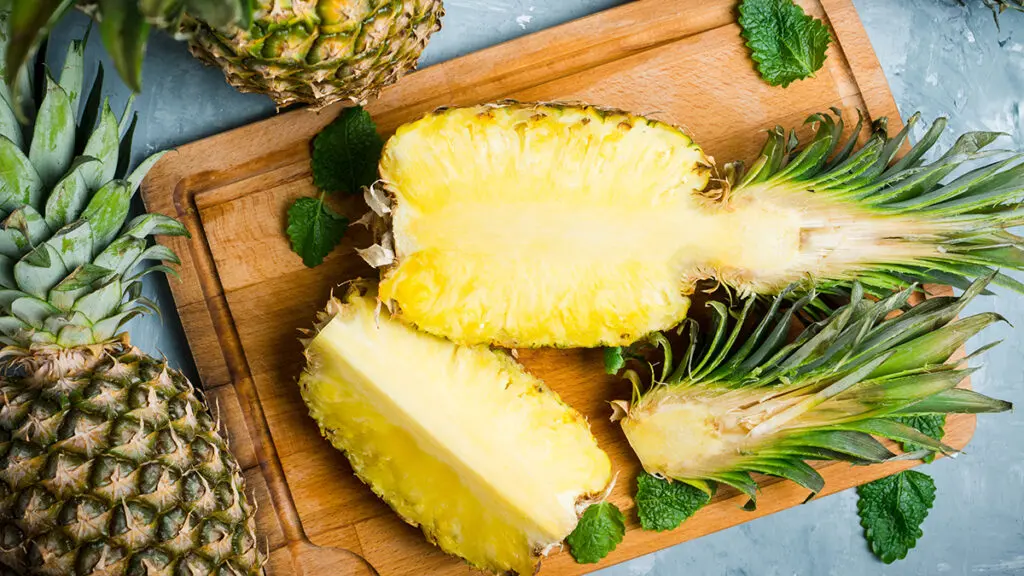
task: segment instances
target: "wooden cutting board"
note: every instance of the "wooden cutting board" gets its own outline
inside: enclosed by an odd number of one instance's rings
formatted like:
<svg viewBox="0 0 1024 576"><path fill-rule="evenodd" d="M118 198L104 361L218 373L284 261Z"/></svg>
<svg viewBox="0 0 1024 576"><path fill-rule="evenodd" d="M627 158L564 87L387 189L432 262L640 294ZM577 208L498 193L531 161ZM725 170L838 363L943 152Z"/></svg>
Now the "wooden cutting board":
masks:
<svg viewBox="0 0 1024 576"><path fill-rule="evenodd" d="M149 209L183 219L193 236L165 240L182 258L181 280L170 285L207 394L217 407L259 506L258 524L270 553L270 574L370 574L364 559L383 575L469 573L467 566L429 546L418 530L406 525L353 476L344 456L322 439L301 400L295 382L303 364L298 329L309 327L334 286L353 277L373 274L351 250L369 244L369 237L354 232L319 268L307 269L290 249L284 233L287 207L298 197L314 195L309 169L309 140L340 111L335 106L318 112L295 111L183 147L158 163L142 189ZM882 72L850 0L800 0L808 12L829 22L836 39L818 76L783 89L768 86L756 76L735 22L736 0L641 0L412 74L368 107L384 135L438 106L465 105L500 99L581 101L639 112L682 126L717 160L752 159L763 142L761 131L775 125L799 126L809 114L836 106L852 119L860 108L872 119L889 115L898 128L898 113ZM524 364L588 417L600 444L611 456L620 478L611 499L627 514L629 531L623 543L599 565L578 566L565 551L544 561L543 574L581 574L800 504L807 493L792 483L766 478L756 513L740 510L745 498L728 489L675 532L641 532L630 500L639 466L620 430L609 422L608 400L628 396L629 388L604 374L599 350L544 350L521 352ZM865 468L836 463L823 467L827 495L887 475L914 463L902 462ZM956 415L949 420L947 442L960 448L973 434L974 418ZM355 219L365 210L358 198L335 206Z"/></svg>

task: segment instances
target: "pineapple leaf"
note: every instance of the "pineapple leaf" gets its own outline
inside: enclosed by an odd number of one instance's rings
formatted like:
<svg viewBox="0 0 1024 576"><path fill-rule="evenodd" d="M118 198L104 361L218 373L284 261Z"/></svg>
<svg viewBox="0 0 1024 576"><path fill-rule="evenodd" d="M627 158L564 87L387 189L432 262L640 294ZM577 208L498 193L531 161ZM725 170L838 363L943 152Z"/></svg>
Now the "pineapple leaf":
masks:
<svg viewBox="0 0 1024 576"><path fill-rule="evenodd" d="M50 228L56 230L76 220L84 209L90 193L83 174L85 165L98 162L98 160L87 156L81 156L76 159L67 173L56 185L47 198L44 209L44 215L46 223Z"/></svg>
<svg viewBox="0 0 1024 576"><path fill-rule="evenodd" d="M288 211L288 224L287 231L293 251L301 256L305 265L311 268L319 265L330 251L342 240L348 225L348 220L323 204L323 194L318 198L299 198Z"/></svg>
<svg viewBox="0 0 1024 576"><path fill-rule="evenodd" d="M32 55L55 22L74 6L74 0L39 0L30 2L13 2L9 18L9 30L4 31L6 36L3 40L6 51L3 65L6 84L12 88L12 101L17 102L25 95L20 93L24 88L21 81L27 78L24 69Z"/></svg>
<svg viewBox="0 0 1024 576"><path fill-rule="evenodd" d="M771 85L785 87L796 80L812 77L823 65L827 48L832 39L827 26L822 22L807 15L791 0L744 0L739 8L740 15L739 22L747 45L763 79Z"/></svg>
<svg viewBox="0 0 1024 576"><path fill-rule="evenodd" d="M82 94L84 81L84 58L85 46L88 39L88 31L84 40L72 41L69 45L58 83L68 96L72 111L78 112Z"/></svg>
<svg viewBox="0 0 1024 576"><path fill-rule="evenodd" d="M99 118L99 125L89 136L84 151L84 155L99 160L82 168L82 173L89 191L97 190L114 178L118 162L119 147L118 130L118 122L108 102L104 102Z"/></svg>
<svg viewBox="0 0 1024 576"><path fill-rule="evenodd" d="M75 113L68 95L60 85L47 74L46 79L46 94L36 120L29 153L29 158L47 188L54 186L70 167L73 161L76 129L75 120ZM34 198L29 201L34 206L41 208L40 198Z"/></svg>
<svg viewBox="0 0 1024 576"><path fill-rule="evenodd" d="M139 92L141 88L142 63L145 54L146 42L150 29L150 25L141 13L137 2L124 2L120 0L100 0L99 7L103 17L100 23L100 33L104 44L112 58L115 66L130 89L134 92Z"/></svg>
<svg viewBox="0 0 1024 576"><path fill-rule="evenodd" d="M81 216L81 219L90 221L93 234L94 248L99 252L116 238L118 232L124 223L130 207L131 191L127 182L114 180L104 186L92 197Z"/></svg>
<svg viewBox="0 0 1024 576"><path fill-rule="evenodd" d="M0 173L0 209L10 212L19 207L42 195L44 187L43 181L29 159L15 143L6 137L0 137L0 163L4 168Z"/></svg>
<svg viewBox="0 0 1024 576"><path fill-rule="evenodd" d="M637 490L635 499L639 520L644 530L657 531L673 530L710 502L711 495L700 489L684 482L670 482L647 473L641 473L637 478Z"/></svg>
<svg viewBox="0 0 1024 576"><path fill-rule="evenodd" d="M372 185L377 179L378 165L384 144L370 115L359 106L345 109L338 118L317 135L313 144L312 167L314 182L317 187L328 192L344 192L350 194L358 194L362 188Z"/></svg>
<svg viewBox="0 0 1024 576"><path fill-rule="evenodd" d="M967 389L954 388L940 393L892 413L898 415L911 415L937 413L995 413L1002 412L1012 409L1012 404L1008 402L991 398Z"/></svg>
<svg viewBox="0 0 1024 576"><path fill-rule="evenodd" d="M609 502L601 502L590 506L586 509L575 529L566 539L570 547L571 554L578 563L596 563L608 555L623 539L625 532L625 519L623 513L613 504Z"/></svg>
<svg viewBox="0 0 1024 576"><path fill-rule="evenodd" d="M873 552L884 562L888 564L905 557L923 534L920 528L935 500L935 482L926 474L911 469L858 487L858 511L865 534Z"/></svg>

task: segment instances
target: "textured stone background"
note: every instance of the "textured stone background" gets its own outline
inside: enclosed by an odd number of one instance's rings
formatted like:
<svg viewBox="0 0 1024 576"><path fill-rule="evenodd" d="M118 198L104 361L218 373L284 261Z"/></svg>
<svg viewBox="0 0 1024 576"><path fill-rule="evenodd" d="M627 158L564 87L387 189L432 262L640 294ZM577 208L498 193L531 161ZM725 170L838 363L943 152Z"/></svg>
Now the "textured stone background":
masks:
<svg viewBox="0 0 1024 576"><path fill-rule="evenodd" d="M924 537L907 559L886 567L867 550L856 515L856 494L849 491L601 571L602 576L735 575L975 575L1024 575L1024 410L982 418L968 452L954 461L947 459L922 468L936 478L938 502L923 526ZM904 118L919 109L927 120L943 114L951 118L944 145L952 142L955 133L970 130L995 130L1010 133L1002 145L1024 153L1024 14L1006 13L997 31L990 12L976 0L961 6L954 0L855 0ZM178 145L274 114L272 103L260 96L238 94L226 85L218 70L207 69L191 58L183 45L161 35L154 35L145 68L145 90L136 103L141 116L135 147L137 156ZM435 36L421 63L427 66L622 3L622 0L446 0L445 29ZM980 343L1004 338L1004 343L986 355L972 381L979 391L1024 405L1024 332L1005 325L988 330ZM133 328L135 342L146 350L165 354L175 365L188 367L192 361L164 281L152 282L147 289L160 300L165 318L139 320ZM970 312L996 310L1017 326L1024 326L1024 296L1003 294L975 301ZM78 15L63 23L50 44L62 50L69 39L83 34L87 20ZM106 60L110 99L116 111L127 98ZM91 63L103 57L95 34L87 57Z"/></svg>

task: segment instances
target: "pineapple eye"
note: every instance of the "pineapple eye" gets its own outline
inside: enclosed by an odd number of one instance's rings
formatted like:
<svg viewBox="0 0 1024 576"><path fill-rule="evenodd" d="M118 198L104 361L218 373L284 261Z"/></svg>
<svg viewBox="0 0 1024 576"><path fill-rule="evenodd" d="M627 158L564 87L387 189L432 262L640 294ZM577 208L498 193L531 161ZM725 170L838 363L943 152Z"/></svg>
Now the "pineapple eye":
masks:
<svg viewBox="0 0 1024 576"><path fill-rule="evenodd" d="M368 0L334 0L332 1L321 1L317 9L321 24L321 31L326 34L353 34L358 31L360 24L371 12L373 8L372 3Z"/></svg>
<svg viewBox="0 0 1024 576"><path fill-rule="evenodd" d="M144 576L166 570L173 564L173 558L168 554L158 548L148 548L138 553L134 554L130 560L126 576Z"/></svg>
<svg viewBox="0 0 1024 576"><path fill-rule="evenodd" d="M306 55L315 40L301 25L280 30L274 32L264 40L262 48L262 56L269 59L282 64L301 65L305 62Z"/></svg>
<svg viewBox="0 0 1024 576"><path fill-rule="evenodd" d="M334 34L336 35L322 36L317 39L307 57L307 62L312 65L344 61L353 56L356 38L355 34Z"/></svg>

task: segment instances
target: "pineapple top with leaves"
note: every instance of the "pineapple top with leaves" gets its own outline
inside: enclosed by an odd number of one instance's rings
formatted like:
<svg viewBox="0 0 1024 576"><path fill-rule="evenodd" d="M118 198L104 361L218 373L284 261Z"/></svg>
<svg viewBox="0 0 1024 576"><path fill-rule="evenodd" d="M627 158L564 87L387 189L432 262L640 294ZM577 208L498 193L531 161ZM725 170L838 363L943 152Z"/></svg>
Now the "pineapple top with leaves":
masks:
<svg viewBox="0 0 1024 576"><path fill-rule="evenodd" d="M717 301L709 304L714 310L713 328L705 339L699 337L696 321L688 320L690 339L684 351L674 348L666 336L657 332L647 341L664 353L650 386L643 385L637 372L628 369L624 374L633 384L633 401L612 403L624 432L647 472L687 483L710 494L714 483L730 485L754 499L758 488L750 473L761 473L790 479L816 494L825 482L807 460L840 460L863 465L895 457L875 436L918 445L925 451L952 453L953 449L899 421L901 417L954 413L1002 412L1012 405L956 386L971 372L950 357L972 336L1003 318L991 312L960 319L956 316L991 282L991 275L974 282L961 297L936 297L910 308L908 302L916 286L875 301L867 299L860 284L853 284L851 301L802 331L791 343L788 339L793 319L818 298L813 291L786 308L786 293L777 297L761 319L748 322L758 298L751 296L732 322L727 308ZM630 349L623 355L629 357L640 351Z"/></svg>
<svg viewBox="0 0 1024 576"><path fill-rule="evenodd" d="M100 85L93 87L80 123L75 123L83 92L83 43L73 43L57 81L47 75L44 95L31 133L24 135L6 91L0 109L0 160L5 168L0 176L0 209L6 219L0 234L0 299L2 341L8 345L56 344L66 347L105 342L115 336L126 321L145 310L156 310L156 305L142 296L140 278L148 271L167 270L163 266L137 272L138 265L146 260L178 261L170 250L158 245L148 246L148 237L157 234L187 234L181 223L164 216L149 213L127 222L130 203L145 174L162 154L148 158L132 173L127 172L134 123L126 113L119 122L107 101L100 105Z"/></svg>
<svg viewBox="0 0 1024 576"><path fill-rule="evenodd" d="M152 213L128 219L130 202L143 177L160 155L151 156L130 173L128 159L135 123L127 114L119 121L107 103L101 105L99 81L88 94L81 119L77 113L83 98L83 42L74 42L57 79L44 75L45 89L30 130L22 130L9 91L0 89L0 182L0 341L5 345L0 358L0 574L185 574L258 574L263 564L254 530L254 508L248 503L241 471L198 392L180 372L132 347L122 329L132 317L158 309L142 295L142 275L172 271L158 261L178 262L172 251L149 240L152 235L187 235L179 221Z"/></svg>

